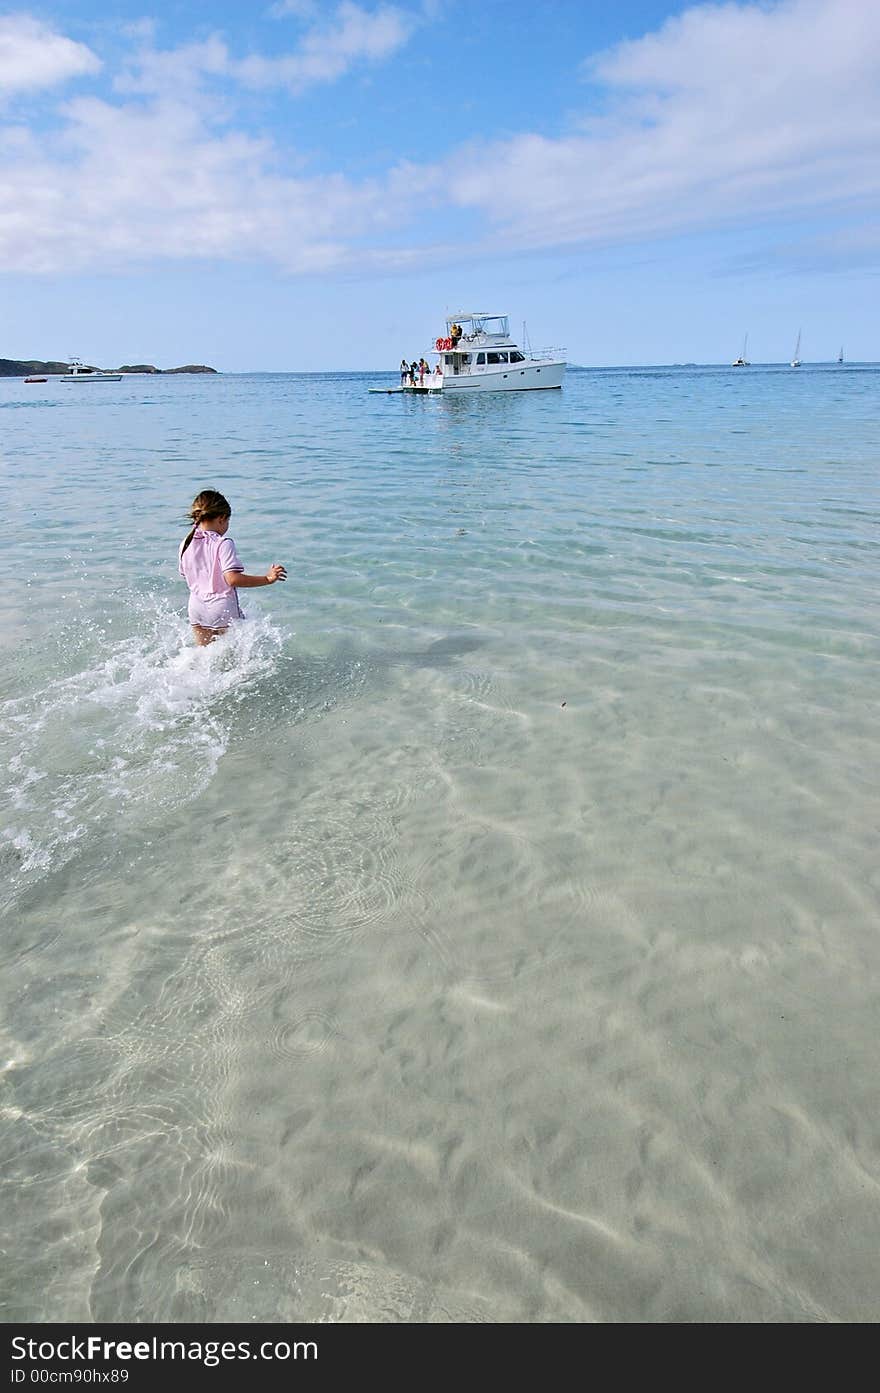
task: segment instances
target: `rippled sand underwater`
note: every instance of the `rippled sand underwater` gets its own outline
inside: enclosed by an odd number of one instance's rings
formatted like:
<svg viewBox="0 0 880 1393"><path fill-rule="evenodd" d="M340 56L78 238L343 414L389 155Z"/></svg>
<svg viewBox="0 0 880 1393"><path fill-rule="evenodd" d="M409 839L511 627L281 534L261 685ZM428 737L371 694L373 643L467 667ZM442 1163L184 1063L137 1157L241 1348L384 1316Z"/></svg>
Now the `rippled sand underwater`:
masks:
<svg viewBox="0 0 880 1393"><path fill-rule="evenodd" d="M16 409L13 384L0 384L5 477L24 577L3 599L7 649L2 710L2 1169L6 1320L625 1321L867 1321L878 1318L877 905L875 731L877 620L875 373L775 374L573 373L562 392L484 404L368 398L359 377L128 384L116 400ZM292 580L253 599L251 620L206 651L191 648L173 558L188 498L207 482L226 488L245 566L287 560ZM24 562L37 528L51 565Z"/></svg>

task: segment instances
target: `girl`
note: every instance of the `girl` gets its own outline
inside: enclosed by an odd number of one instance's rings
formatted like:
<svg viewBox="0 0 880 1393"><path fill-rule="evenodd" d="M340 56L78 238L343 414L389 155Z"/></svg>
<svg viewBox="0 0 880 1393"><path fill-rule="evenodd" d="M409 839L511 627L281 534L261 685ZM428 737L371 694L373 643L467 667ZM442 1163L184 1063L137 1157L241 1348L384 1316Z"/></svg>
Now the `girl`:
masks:
<svg viewBox="0 0 880 1393"><path fill-rule="evenodd" d="M190 512L193 528L181 545L179 555L179 572L186 579L190 592L188 612L198 646L205 646L225 632L232 620L243 618L237 595L237 589L270 585L287 579L285 566L273 564L264 576L245 574L232 539L226 536L232 509L223 494L211 489L202 491L194 500Z"/></svg>

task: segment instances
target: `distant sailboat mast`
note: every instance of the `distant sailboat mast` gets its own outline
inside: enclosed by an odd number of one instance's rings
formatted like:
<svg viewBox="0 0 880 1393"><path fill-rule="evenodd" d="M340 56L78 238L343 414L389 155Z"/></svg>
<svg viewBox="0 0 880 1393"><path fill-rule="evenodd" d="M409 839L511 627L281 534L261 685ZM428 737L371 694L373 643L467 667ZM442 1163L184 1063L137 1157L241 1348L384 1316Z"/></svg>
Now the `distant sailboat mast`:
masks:
<svg viewBox="0 0 880 1393"><path fill-rule="evenodd" d="M838 364L843 364L844 360L844 353L843 346L841 346L837 360Z"/></svg>
<svg viewBox="0 0 880 1393"><path fill-rule="evenodd" d="M801 330L799 329L793 357L791 361L790 366L794 368L801 366L800 352L801 338Z"/></svg>
<svg viewBox="0 0 880 1393"><path fill-rule="evenodd" d="M746 366L750 365L747 357L748 333L746 333L744 339L743 347L741 355L738 359L734 361L733 366Z"/></svg>

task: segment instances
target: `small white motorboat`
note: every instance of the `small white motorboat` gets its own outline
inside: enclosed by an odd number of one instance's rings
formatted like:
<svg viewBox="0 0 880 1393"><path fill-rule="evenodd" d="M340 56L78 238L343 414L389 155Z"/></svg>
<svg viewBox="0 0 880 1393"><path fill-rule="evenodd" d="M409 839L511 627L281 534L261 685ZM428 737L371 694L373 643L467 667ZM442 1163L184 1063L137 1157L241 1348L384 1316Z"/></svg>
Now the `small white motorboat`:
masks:
<svg viewBox="0 0 880 1393"><path fill-rule="evenodd" d="M122 374L104 372L98 369L84 366L79 359L71 359L68 373L59 375L58 380L64 382L84 383L89 382L117 382L122 380Z"/></svg>

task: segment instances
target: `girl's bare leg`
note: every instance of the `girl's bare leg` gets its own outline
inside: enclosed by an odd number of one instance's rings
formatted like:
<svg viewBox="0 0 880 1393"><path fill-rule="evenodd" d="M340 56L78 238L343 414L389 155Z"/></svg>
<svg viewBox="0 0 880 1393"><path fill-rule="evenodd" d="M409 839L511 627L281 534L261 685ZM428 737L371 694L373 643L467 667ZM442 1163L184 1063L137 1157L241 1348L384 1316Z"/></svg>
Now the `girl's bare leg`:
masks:
<svg viewBox="0 0 880 1393"><path fill-rule="evenodd" d="M226 632L227 628L219 629L211 629L198 625L193 624L192 627L197 646L207 646L220 636Z"/></svg>

